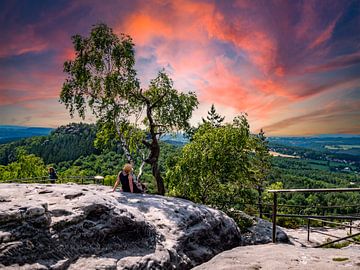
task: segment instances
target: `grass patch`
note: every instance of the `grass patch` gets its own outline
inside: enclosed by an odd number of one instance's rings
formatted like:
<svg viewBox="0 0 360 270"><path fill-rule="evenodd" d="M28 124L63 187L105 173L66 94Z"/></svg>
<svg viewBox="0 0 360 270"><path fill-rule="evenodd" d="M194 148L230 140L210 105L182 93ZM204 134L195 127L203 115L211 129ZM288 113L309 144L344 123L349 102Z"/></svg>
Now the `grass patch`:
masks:
<svg viewBox="0 0 360 270"><path fill-rule="evenodd" d="M330 248L341 249L341 248L349 246L351 243L348 241L342 241L340 242L339 242L331 244L324 246L324 248ZM333 239L327 238L325 243L331 242L332 240Z"/></svg>
<svg viewBox="0 0 360 270"><path fill-rule="evenodd" d="M341 257L336 257L338 258L333 258L332 260L337 262L341 262L344 261L349 260L349 258Z"/></svg>

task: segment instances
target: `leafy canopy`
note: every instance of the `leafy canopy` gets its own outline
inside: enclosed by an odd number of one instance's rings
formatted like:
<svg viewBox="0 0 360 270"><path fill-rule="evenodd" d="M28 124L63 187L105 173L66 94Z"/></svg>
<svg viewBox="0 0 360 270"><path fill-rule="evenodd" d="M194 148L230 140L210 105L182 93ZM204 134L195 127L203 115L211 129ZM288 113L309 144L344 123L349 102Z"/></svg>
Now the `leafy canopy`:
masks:
<svg viewBox="0 0 360 270"><path fill-rule="evenodd" d="M209 123L205 123L199 127L189 144L185 145L177 161L173 167L168 170L167 177L169 192L172 195L184 197L196 202L202 203L222 208L233 206L238 202L242 202L249 194L246 189L254 186L253 179L254 172L257 170L254 160L256 159L255 147L258 142L253 135L250 134L249 127L246 117L243 115L234 119L233 123L216 127Z"/></svg>
<svg viewBox="0 0 360 270"><path fill-rule="evenodd" d="M17 161L11 163L6 166L0 165L0 180L19 179L25 178L42 177L47 175L47 170L45 165L42 159L32 154L27 154L25 150L19 149L17 156Z"/></svg>
<svg viewBox="0 0 360 270"><path fill-rule="evenodd" d="M100 24L93 27L89 37L83 37L79 35L72 36L76 56L75 60L64 62L64 71L68 76L61 89L60 100L69 109L71 116L76 110L84 119L87 106L91 109L97 120L98 128L97 145L103 145L115 138L119 141L129 162L134 162L134 156L139 150L143 150L143 161L151 165L153 174L157 181L158 192L163 195L165 191L158 165L160 153L159 138L163 133L189 128L188 122L198 103L195 93L183 93L173 88L173 82L163 70L159 72L156 78L151 81L147 90L143 91L136 76L134 44L129 36L122 34L118 36L114 34L111 28L104 24ZM140 119L145 126L145 130L141 130Z"/></svg>

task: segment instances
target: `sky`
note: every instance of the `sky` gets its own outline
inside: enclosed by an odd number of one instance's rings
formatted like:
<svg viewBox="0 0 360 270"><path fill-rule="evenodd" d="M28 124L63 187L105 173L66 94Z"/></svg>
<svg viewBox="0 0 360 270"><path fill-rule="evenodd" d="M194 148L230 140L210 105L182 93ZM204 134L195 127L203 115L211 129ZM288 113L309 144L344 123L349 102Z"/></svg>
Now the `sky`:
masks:
<svg viewBox="0 0 360 270"><path fill-rule="evenodd" d="M290 0L241 0L237 1L143 0L103 1L1 0L0 8L0 125L17 125L55 127L69 123L83 121L77 117L71 119L64 105L59 102L59 94L66 76L63 72L63 63L75 56L70 37L76 34L87 36L94 24L106 23L118 34L122 33L129 34L135 43L136 67L142 87L146 88L150 81L163 67L173 80L175 87L181 91L195 91L200 103L191 120L194 125L205 117L212 104L230 122L236 114L247 113L252 132L258 132L261 127L268 136L292 136L341 133L348 134L360 134L360 0L308 0L304 1ZM89 114L85 121L94 122L95 118Z"/></svg>

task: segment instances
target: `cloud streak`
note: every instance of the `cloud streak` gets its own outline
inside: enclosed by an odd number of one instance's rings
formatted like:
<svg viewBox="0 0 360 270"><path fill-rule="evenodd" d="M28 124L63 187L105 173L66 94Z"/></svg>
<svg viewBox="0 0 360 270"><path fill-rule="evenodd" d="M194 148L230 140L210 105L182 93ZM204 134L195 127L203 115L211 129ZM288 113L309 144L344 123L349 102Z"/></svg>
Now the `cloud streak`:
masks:
<svg viewBox="0 0 360 270"><path fill-rule="evenodd" d="M360 45L360 32L355 30L360 27L360 1L333 0L331 5L322 0L294 1L277 0L273 1L192 1L188 0L176 1L157 0L151 1L128 1L104 4L94 1L69 1L47 2L15 1L1 3L0 40L3 45L0 49L0 106L24 106L30 114L34 110L29 103L36 101L42 102L51 99L56 102L63 81L62 66L63 62L74 57L70 37L75 34L87 35L92 25L101 22L107 23L117 33L131 34L135 42L138 73L144 87L156 74L158 70L164 67L175 81L175 86L182 90L195 90L201 103L225 108L224 113L248 112L254 128L268 127L270 134L294 130L294 123L312 128L312 122L323 121L333 127L334 132L338 130L359 130L347 120L347 127L340 123L341 115L350 113L341 105L347 102L346 93L359 88ZM337 108L330 118L316 118L316 113L303 113L311 106L322 106L336 94L333 107ZM45 120L36 115L31 118L32 123ZM206 115L204 104L196 114ZM48 124L52 118L55 124L59 119L50 114ZM360 122L356 113L351 119ZM63 109L59 103L57 110Z"/></svg>

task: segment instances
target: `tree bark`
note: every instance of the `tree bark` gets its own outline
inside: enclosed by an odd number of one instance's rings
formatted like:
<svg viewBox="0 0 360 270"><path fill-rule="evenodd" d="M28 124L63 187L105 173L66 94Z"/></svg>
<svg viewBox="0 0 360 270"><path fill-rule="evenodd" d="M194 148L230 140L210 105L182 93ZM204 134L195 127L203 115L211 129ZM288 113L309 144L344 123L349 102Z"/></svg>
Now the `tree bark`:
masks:
<svg viewBox="0 0 360 270"><path fill-rule="evenodd" d="M160 171L158 166L158 162L154 162L156 163L151 164L152 169L152 173L154 176L156 180L157 186L158 194L163 195L165 194L165 189L163 180L161 176Z"/></svg>
<svg viewBox="0 0 360 270"><path fill-rule="evenodd" d="M151 139L151 142L143 141L144 144L150 151L148 159L145 160L146 163L150 164L152 169L152 173L156 180L157 186L157 191L159 195L164 195L165 193L165 189L163 179L161 176L160 170L158 164L158 162L160 154L160 148L158 140L156 131L155 129L156 125L153 118L152 111L152 107L150 101L150 100L145 97L144 98L146 105L146 113L149 123Z"/></svg>
<svg viewBox="0 0 360 270"><path fill-rule="evenodd" d="M129 150L129 148L116 122L115 125L118 134L120 138L120 143L124 152L125 155L128 161L128 163L132 164L134 167L134 160Z"/></svg>

